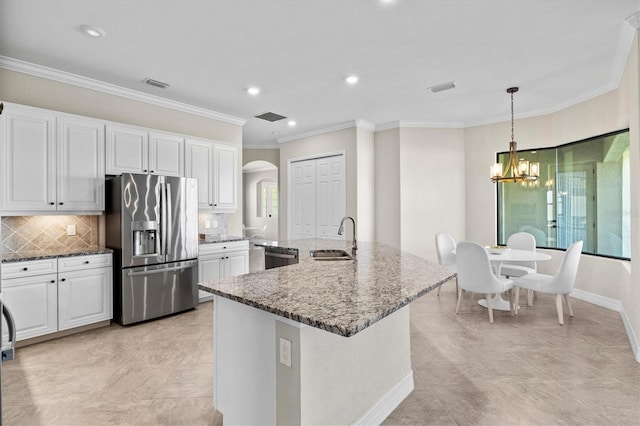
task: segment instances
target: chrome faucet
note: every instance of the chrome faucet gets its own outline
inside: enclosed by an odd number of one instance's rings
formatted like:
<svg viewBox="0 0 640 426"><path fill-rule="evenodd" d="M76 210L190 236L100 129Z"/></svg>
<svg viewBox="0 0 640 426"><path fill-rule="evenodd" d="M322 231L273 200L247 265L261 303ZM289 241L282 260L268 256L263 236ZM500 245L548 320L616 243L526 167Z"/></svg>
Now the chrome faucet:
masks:
<svg viewBox="0 0 640 426"><path fill-rule="evenodd" d="M352 254L355 256L357 249L356 230L356 226L355 221L352 217L348 216L346 216L342 218L338 231L338 235L342 235L344 231L344 224L347 219L351 219L353 226L353 237Z"/></svg>

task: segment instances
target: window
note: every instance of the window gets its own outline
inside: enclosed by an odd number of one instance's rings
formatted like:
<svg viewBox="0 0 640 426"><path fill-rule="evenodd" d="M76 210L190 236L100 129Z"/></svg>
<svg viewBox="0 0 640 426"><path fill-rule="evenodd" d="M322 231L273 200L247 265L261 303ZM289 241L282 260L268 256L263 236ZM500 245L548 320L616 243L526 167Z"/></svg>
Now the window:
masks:
<svg viewBox="0 0 640 426"><path fill-rule="evenodd" d="M267 217L274 218L278 217L278 190L276 182L266 181L260 181L257 185L258 203L257 201L258 208L257 217Z"/></svg>
<svg viewBox="0 0 640 426"><path fill-rule="evenodd" d="M583 253L626 259L630 259L630 178L629 133L628 129L556 147L517 152L520 158L540 162L540 177L536 182L498 184L498 244L505 244L510 235L519 231L528 232L535 236L537 247L565 249L576 240L584 240ZM498 153L498 162L506 163L509 153Z"/></svg>

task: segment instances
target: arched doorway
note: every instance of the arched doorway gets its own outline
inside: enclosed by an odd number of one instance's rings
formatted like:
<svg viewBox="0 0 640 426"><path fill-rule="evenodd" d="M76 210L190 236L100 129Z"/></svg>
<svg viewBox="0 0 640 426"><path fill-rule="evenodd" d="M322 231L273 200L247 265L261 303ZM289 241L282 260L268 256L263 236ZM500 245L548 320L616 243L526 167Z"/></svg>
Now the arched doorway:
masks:
<svg viewBox="0 0 640 426"><path fill-rule="evenodd" d="M280 209L278 187L278 168L272 163L261 160L256 160L243 165L243 189L244 199L243 222L245 228L246 236L255 239L278 240L278 218Z"/></svg>

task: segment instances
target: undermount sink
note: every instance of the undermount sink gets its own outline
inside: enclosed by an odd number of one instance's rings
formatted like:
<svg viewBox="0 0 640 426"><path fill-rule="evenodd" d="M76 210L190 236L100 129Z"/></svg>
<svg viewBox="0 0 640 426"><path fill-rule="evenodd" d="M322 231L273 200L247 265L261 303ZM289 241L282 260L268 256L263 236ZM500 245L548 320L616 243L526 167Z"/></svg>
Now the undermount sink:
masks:
<svg viewBox="0 0 640 426"><path fill-rule="evenodd" d="M322 260L326 261L337 260L353 260L353 257L344 250L338 249L319 249L317 250L310 250L310 256L316 260Z"/></svg>

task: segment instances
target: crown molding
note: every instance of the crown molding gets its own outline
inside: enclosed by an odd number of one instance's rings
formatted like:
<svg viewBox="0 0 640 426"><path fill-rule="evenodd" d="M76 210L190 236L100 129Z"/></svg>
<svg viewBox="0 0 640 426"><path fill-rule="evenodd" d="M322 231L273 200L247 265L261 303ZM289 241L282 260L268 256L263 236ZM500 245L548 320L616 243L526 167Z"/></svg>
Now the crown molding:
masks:
<svg viewBox="0 0 640 426"><path fill-rule="evenodd" d="M363 128L367 130L375 131L375 125L364 120L356 119L344 122L338 123L334 125L294 135L281 138L277 139L279 143L284 143L306 138L320 135L336 131L357 127Z"/></svg>
<svg viewBox="0 0 640 426"><path fill-rule="evenodd" d="M396 120L398 121L393 121L376 125L375 131L383 131L392 129L407 128L464 128L466 124L457 122L449 123L419 122L411 121Z"/></svg>
<svg viewBox="0 0 640 426"><path fill-rule="evenodd" d="M242 126L246 123L246 119L241 118L172 100L111 84L75 74L59 70L0 55L0 68L23 73L97 91L104 93L121 97L179 111L236 125Z"/></svg>

